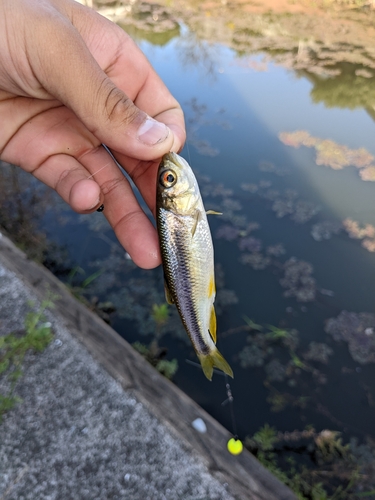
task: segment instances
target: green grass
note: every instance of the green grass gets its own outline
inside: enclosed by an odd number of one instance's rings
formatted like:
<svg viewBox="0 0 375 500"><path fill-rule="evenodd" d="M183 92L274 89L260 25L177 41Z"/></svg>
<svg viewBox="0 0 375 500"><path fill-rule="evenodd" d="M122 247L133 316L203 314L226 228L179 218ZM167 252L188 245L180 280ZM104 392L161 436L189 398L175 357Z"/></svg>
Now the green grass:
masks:
<svg viewBox="0 0 375 500"><path fill-rule="evenodd" d="M30 310L25 317L23 330L19 332L15 332L0 337L0 377L5 378L8 389L5 394L0 394L0 422L3 415L21 401L14 393L16 385L20 380L23 374L22 366L27 352L42 352L52 340L51 324L47 322L44 312L48 308L53 307L53 302L50 297L42 302L38 310ZM28 304L31 309L33 304Z"/></svg>

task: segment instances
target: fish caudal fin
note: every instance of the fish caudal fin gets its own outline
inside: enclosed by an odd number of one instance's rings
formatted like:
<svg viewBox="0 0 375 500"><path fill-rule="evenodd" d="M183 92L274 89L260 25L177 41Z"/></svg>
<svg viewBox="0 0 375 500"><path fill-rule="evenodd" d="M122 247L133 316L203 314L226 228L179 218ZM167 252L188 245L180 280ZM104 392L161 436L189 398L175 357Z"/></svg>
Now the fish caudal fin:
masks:
<svg viewBox="0 0 375 500"><path fill-rule="evenodd" d="M206 355L198 355L203 371L205 375L210 381L212 380L213 368L216 367L218 368L228 375L233 378L233 373L231 368L219 351L215 348L210 354Z"/></svg>

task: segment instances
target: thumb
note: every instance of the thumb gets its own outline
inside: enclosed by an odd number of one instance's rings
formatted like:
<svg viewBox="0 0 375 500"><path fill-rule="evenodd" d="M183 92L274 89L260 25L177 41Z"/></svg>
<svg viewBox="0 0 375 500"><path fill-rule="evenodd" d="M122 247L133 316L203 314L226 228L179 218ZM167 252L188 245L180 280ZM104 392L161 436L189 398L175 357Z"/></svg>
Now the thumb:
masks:
<svg viewBox="0 0 375 500"><path fill-rule="evenodd" d="M38 57L39 65L36 71L38 78L45 89L73 111L93 134L102 142L123 154L143 160L152 160L171 150L174 143L174 136L170 128L163 123L154 119L135 105L130 97L111 80L101 68L76 28L60 14L58 23L54 19L53 36L45 32L52 29L45 23L40 23L40 29L34 31L40 39L45 40L47 35L50 43L38 43L43 53ZM125 73L127 86L136 98L146 85L149 75L153 70L143 54L129 37L121 31L126 40L127 55L124 66L120 68L121 74ZM115 54L120 49L116 44L116 37L103 37L109 46L104 49ZM121 29L104 19L99 22L95 20L105 30L120 30ZM107 64L116 64L116 57L109 54ZM170 96L171 109L179 107L176 101ZM160 94L164 95L167 93L158 91L152 97L155 101ZM165 86L158 78L154 76L157 85ZM165 106L157 114L163 115L167 110ZM124 45L123 39L120 46Z"/></svg>

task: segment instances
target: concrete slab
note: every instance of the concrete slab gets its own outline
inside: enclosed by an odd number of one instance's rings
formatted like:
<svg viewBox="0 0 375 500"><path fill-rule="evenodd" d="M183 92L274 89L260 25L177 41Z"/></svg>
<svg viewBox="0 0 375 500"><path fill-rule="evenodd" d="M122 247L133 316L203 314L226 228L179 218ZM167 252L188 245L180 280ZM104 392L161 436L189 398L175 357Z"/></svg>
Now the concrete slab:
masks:
<svg viewBox="0 0 375 500"><path fill-rule="evenodd" d="M122 338L72 297L62 285L45 269L29 260L4 235L0 239L0 335L22 328L29 300L40 301L47 288L60 295L54 311L48 312L48 319L52 324L54 339L44 353L26 356L24 374L15 391L23 401L5 415L0 427L0 500L84 500L103 499L160 500L164 499L203 500L261 499L268 500L295 499L294 495L270 474L247 452L237 457L230 456L224 449L229 433L177 388L148 365ZM207 433L200 435L190 424L197 417L203 418L207 425ZM0 380L0 394L6 382Z"/></svg>

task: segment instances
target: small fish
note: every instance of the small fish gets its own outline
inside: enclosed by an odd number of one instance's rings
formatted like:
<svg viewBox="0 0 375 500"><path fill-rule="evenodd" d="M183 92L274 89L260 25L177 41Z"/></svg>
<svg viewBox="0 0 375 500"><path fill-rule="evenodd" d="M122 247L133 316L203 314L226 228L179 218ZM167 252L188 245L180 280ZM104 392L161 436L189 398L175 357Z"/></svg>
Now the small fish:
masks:
<svg viewBox="0 0 375 500"><path fill-rule="evenodd" d="M158 170L157 193L157 213L156 217L164 272L166 300L170 304L175 304L201 364L205 376L211 381L214 366L233 377L233 373L230 367L216 347L216 317L214 307L215 294L214 263L213 245L206 214L215 212L205 210L196 179L188 163L180 156L175 153L169 153L163 156Z"/></svg>

